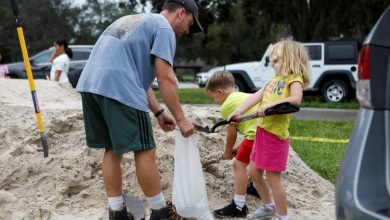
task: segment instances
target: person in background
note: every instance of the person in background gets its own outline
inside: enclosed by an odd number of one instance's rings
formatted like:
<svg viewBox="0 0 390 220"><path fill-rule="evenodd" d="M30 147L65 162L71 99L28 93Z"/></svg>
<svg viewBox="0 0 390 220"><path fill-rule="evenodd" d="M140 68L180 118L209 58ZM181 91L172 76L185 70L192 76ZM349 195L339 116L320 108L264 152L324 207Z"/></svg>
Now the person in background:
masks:
<svg viewBox="0 0 390 220"><path fill-rule="evenodd" d="M194 125L185 116L180 104L173 68L173 61L176 48L176 37L203 31L198 19L198 8L194 0L167 0L160 14L147 13L130 15L119 18L106 29L99 38L94 47L78 82L77 91L81 92L87 145L92 148L100 148L105 149L102 165L103 181L108 199L109 213L109 219L133 219L123 203L122 176L121 162L124 153L133 152L138 182L145 195L151 211L150 219L173 219L176 214L175 209L171 204L167 204L161 188L160 176L156 161L156 146L153 136L152 124L148 110L152 112L161 128L166 132L174 130L177 125L183 136L188 137L194 133ZM151 84L156 76L161 96L172 115L168 114L160 105L155 96Z"/></svg>
<svg viewBox="0 0 390 220"><path fill-rule="evenodd" d="M275 44L270 54L270 60L275 71L275 75L267 85L248 97L245 102L228 118L236 117L242 114L247 110L258 104L261 106L256 110L259 117L254 146L250 157L251 163L250 177L254 182L257 189L261 197L262 205L256 210L248 214L248 218L262 218L272 216L272 220L288 220L287 205L287 200L280 173L286 170L287 161L290 142L288 129L292 114L288 114L265 116L265 110L277 104L284 102L289 102L296 106L300 106L303 95L303 88L308 85L310 72L307 51L301 43L289 40L285 40ZM266 174L266 180L262 177Z"/></svg>
<svg viewBox="0 0 390 220"><path fill-rule="evenodd" d="M8 78L7 74L9 73L8 68L6 64L4 64L5 56L3 52L1 50L0 53L0 78Z"/></svg>
<svg viewBox="0 0 390 220"><path fill-rule="evenodd" d="M70 59L73 58L73 54L72 49L68 47L68 43L66 39L62 37L59 38L54 41L54 50L50 58L50 63L51 61L52 65L50 73L50 80L59 82L60 83L69 83L68 77L68 73L70 64Z"/></svg>

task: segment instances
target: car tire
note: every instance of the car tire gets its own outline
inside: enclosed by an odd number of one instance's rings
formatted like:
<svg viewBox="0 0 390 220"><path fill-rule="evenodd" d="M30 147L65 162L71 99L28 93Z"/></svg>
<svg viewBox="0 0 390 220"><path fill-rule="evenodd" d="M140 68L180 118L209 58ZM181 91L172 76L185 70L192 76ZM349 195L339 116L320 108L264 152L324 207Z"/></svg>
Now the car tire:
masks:
<svg viewBox="0 0 390 220"><path fill-rule="evenodd" d="M246 87L243 81L237 78L235 78L235 87L236 91L241 92L246 92Z"/></svg>
<svg viewBox="0 0 390 220"><path fill-rule="evenodd" d="M328 81L322 86L321 93L323 99L327 102L337 102L346 101L349 97L350 92L349 88L345 82L341 80L334 79Z"/></svg>

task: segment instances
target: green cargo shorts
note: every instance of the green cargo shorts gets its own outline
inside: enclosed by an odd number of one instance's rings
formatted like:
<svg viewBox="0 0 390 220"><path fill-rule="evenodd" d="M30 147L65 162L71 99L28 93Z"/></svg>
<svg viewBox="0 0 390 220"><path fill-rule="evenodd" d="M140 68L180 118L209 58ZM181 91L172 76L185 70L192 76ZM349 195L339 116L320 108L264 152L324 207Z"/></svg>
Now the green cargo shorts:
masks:
<svg viewBox="0 0 390 220"><path fill-rule="evenodd" d="M120 155L132 151L136 151L150 149L155 147L155 143L151 124L151 120L148 112L144 112L127 106L115 100L100 95L89 93L81 92L85 127L87 145L92 148L113 148L116 155Z"/></svg>

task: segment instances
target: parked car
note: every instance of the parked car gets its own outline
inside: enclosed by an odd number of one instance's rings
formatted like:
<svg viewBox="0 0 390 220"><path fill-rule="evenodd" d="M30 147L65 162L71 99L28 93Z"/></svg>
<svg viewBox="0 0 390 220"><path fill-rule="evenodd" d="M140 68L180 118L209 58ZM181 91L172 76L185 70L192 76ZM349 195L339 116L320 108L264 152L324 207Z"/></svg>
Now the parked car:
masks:
<svg viewBox="0 0 390 220"><path fill-rule="evenodd" d="M86 63L93 48L93 45L69 45L73 52L73 57L70 61L70 65L68 75L69 80L73 87L77 86L77 82L82 70ZM49 59L54 50L54 47L50 47L50 48L40 52L30 58L30 62L33 75L34 79L46 79L50 74L51 67L52 63L50 63ZM9 71L8 75L12 78L19 78L23 79L27 78L24 62L17 62L13 63L9 63L7 64Z"/></svg>
<svg viewBox="0 0 390 220"><path fill-rule="evenodd" d="M390 7L388 7L379 19L366 38L359 55L358 68L358 72L357 91L356 95L361 107L350 139L348 147L341 165L337 180L336 189L336 214L338 220L352 220L390 219L390 88Z"/></svg>
<svg viewBox="0 0 390 220"><path fill-rule="evenodd" d="M200 87L204 87L206 84L208 80L215 72L223 70L224 68L223 66L219 66L211 69L207 72L201 72L196 74L196 82L199 86Z"/></svg>

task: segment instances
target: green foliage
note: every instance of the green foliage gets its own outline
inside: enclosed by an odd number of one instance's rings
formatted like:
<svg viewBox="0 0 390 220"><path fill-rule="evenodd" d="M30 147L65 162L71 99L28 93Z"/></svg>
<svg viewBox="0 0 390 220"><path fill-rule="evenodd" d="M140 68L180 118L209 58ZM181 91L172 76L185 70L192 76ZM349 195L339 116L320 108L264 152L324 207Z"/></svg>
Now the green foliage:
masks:
<svg viewBox="0 0 390 220"><path fill-rule="evenodd" d="M345 143L337 143L331 140L344 140L348 139L352 131L354 123L353 121L339 121L335 122L331 121L305 120L295 120L293 119L290 124L290 136L292 137L291 144L293 148L299 155L305 163L320 175L334 184L335 184L339 168L347 146ZM294 137L310 137L310 140L294 140ZM315 140L315 138L329 139L329 142Z"/></svg>
<svg viewBox="0 0 390 220"><path fill-rule="evenodd" d="M87 0L85 5L77 6L73 5L73 1L53 0L19 0L20 15L22 23L25 39L30 56L53 45L55 39L61 36L68 38L71 44L94 44L101 33L105 28L117 18L125 14L134 13L134 6L131 2L102 0ZM21 61L22 59L15 23L15 19L12 13L10 1L5 1L0 6L0 18L1 22L0 27L0 50L5 51L6 57L6 62L17 61Z"/></svg>

